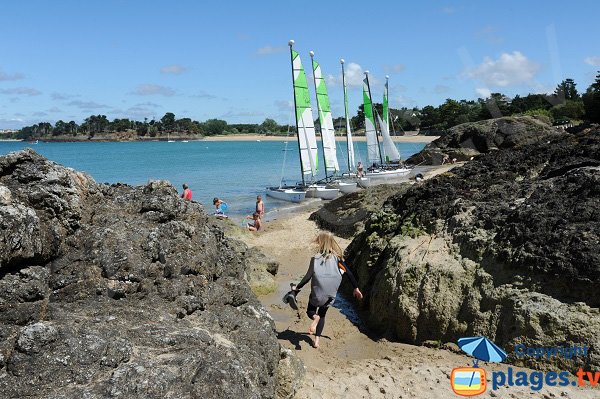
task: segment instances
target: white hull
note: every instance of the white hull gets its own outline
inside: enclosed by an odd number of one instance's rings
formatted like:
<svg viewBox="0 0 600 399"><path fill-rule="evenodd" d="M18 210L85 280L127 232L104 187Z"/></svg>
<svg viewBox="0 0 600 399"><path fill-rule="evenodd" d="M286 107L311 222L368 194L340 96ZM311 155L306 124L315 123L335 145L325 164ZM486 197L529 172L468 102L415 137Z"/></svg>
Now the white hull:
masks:
<svg viewBox="0 0 600 399"><path fill-rule="evenodd" d="M286 188L270 187L266 189L266 194L269 196L280 200L297 203L301 202L306 197L306 191L301 190L294 188Z"/></svg>
<svg viewBox="0 0 600 399"><path fill-rule="evenodd" d="M400 168L401 169L388 170L384 170L380 171L370 172L363 177L359 179L358 184L363 187L369 187L374 186L380 184L393 183L402 180L408 176L412 169Z"/></svg>
<svg viewBox="0 0 600 399"><path fill-rule="evenodd" d="M345 181L343 180L339 180L337 181L333 181L332 184L333 187L339 189L341 193L346 194L356 192L360 190L361 189L357 186L357 182L353 180L349 180Z"/></svg>
<svg viewBox="0 0 600 399"><path fill-rule="evenodd" d="M307 187L306 197L315 198L319 198L329 200L336 198L338 195L340 190L336 188L326 188L325 186L317 185L311 185Z"/></svg>

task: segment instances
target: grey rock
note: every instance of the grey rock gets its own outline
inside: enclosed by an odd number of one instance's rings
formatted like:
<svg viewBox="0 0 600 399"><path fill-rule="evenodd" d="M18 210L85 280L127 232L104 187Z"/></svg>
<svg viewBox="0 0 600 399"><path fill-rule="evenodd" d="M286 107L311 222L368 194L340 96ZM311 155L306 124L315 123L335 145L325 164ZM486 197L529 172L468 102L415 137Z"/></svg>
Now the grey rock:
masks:
<svg viewBox="0 0 600 399"><path fill-rule="evenodd" d="M513 116L465 123L450 128L446 134L429 144L420 152L410 157L406 162L415 165L441 165L444 161L448 162L454 159L458 161L467 161L478 155L504 149L517 147L538 142L559 136L561 132L544 122L536 118L528 116Z"/></svg>
<svg viewBox="0 0 600 399"><path fill-rule="evenodd" d="M484 335L511 353L516 344L539 347L582 345L598 348L600 323L600 236L600 131L596 129L573 135L564 133L557 137L490 152L465 165L390 197L380 211L371 214L363 231L353 240L347 251L347 260L356 275L365 297L362 305L367 311L367 324L372 330L390 338L418 344L428 341L455 342L460 337ZM595 369L600 368L600 358L594 351L576 358L520 359L511 354L509 361L542 369L550 367L575 370L579 367Z"/></svg>
<svg viewBox="0 0 600 399"><path fill-rule="evenodd" d="M281 362L273 321L255 297L244 278L248 273L249 263L219 229L210 223L200 204L181 200L173 186L163 181L152 182L142 187L96 184L91 177L48 161L30 150L0 156L0 227L0 391L4 397L59 398L272 398L276 396L278 370ZM275 271L276 267L270 264L267 270Z"/></svg>

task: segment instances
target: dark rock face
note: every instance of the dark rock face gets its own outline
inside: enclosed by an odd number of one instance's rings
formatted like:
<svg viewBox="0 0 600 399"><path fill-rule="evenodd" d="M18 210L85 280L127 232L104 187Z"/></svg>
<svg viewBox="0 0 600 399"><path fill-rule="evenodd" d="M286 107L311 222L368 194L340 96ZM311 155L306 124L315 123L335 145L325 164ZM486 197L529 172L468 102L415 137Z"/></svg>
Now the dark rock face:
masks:
<svg viewBox="0 0 600 399"><path fill-rule="evenodd" d="M600 130L575 135L565 134L547 141L490 153L400 194L390 197L383 211L373 215L362 232L352 243L348 250L349 259L367 295L368 323L378 332L407 342L420 343L429 340L456 341L459 337L485 335L510 352L519 342L531 346L547 346L586 344L594 348L587 357L568 360L555 358L551 361L558 366L600 369L600 311L600 137ZM551 362L545 359L517 359L513 356L512 361L542 368Z"/></svg>
<svg viewBox="0 0 600 399"><path fill-rule="evenodd" d="M242 398L275 397L280 349L274 334L273 321L254 296L244 278L246 262L230 248L221 231L211 225L199 204L180 200L174 187L164 181L152 182L143 187L98 185L86 175L50 162L29 150L0 157L0 388L3 397L68 398Z"/></svg>
<svg viewBox="0 0 600 399"><path fill-rule="evenodd" d="M517 116L515 117L504 117L476 122L471 122L458 125L450 129L447 134L429 144L419 153L412 156L406 162L410 164L441 165L445 157L447 162L455 159L459 161L466 161L481 154L502 149L512 148L534 143L562 134L554 128L538 119L527 116Z"/></svg>
<svg viewBox="0 0 600 399"><path fill-rule="evenodd" d="M320 228L328 230L339 236L346 238L350 238L363 229L365 223L369 218L372 213L380 211L384 203L390 195L406 192L411 185L407 183L392 185L378 185L353 193L343 195L327 203L310 215L310 220L314 220L318 224Z"/></svg>

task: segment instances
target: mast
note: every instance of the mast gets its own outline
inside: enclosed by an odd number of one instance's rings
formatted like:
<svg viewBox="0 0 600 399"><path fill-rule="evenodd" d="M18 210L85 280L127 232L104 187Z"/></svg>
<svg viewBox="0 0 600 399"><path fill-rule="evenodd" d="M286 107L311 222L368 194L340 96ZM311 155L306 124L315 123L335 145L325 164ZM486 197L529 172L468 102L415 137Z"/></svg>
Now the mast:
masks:
<svg viewBox="0 0 600 399"><path fill-rule="evenodd" d="M325 152L323 128L323 119L321 115L321 110L319 104L318 92L314 62L314 51L311 50L309 53L311 58L311 63L313 70L313 81L315 89L315 93L318 115L319 113L319 130L321 138L324 166L326 180L328 179L327 166L327 161Z"/></svg>
<svg viewBox="0 0 600 399"><path fill-rule="evenodd" d="M347 87L346 89L345 75L344 64L345 63L344 59L340 59L341 66L342 70L342 75L344 95L344 105L346 124L347 151L348 158L348 171L351 173L354 165L354 150L352 141L351 137L350 122L348 112Z"/></svg>
<svg viewBox="0 0 600 399"><path fill-rule="evenodd" d="M290 48L291 64L292 79L292 83L294 103L294 111L296 123L296 128L299 153L299 158L301 169L302 183L303 187L305 184L304 173L303 171L304 169L302 164L301 147L299 134L298 123L297 106L296 101L295 84L295 80L293 62L294 61L293 56L292 48L294 44L294 40L289 40L288 44Z"/></svg>
<svg viewBox="0 0 600 399"><path fill-rule="evenodd" d="M375 136L377 140L377 147L379 154L381 164L383 165L383 161L381 151L380 144L377 132L377 123L376 118L374 118ZM368 70L364 72L366 77L366 82L368 90L369 99L371 102L371 106L373 110L374 115L376 112L374 105L372 101L372 97L368 77L369 72Z"/></svg>

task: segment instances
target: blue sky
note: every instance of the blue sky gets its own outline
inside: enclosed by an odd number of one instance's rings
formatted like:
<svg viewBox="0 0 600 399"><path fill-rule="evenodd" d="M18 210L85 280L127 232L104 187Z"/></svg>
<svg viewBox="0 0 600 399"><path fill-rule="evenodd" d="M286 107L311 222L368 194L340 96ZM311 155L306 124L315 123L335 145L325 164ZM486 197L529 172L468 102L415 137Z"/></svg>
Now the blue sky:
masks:
<svg viewBox="0 0 600 399"><path fill-rule="evenodd" d="M510 95L552 91L559 81L571 76L582 93L600 69L600 26L597 22L600 6L597 1L511 1L495 2L473 1L386 2L330 1L293 3L288 1L222 1L218 2L180 1L33 1L3 1L0 26L0 128L16 128L42 121L73 120L79 122L91 114L106 114L109 119L127 117L138 120L160 118L166 112L198 120L220 118L232 123L256 123L270 117L287 124L292 93L288 39L294 39L305 66L309 65L308 52L313 49L327 79L334 116L343 115L339 59L344 57L350 83L350 107L353 114L361 100L360 85L363 70L370 70L374 100L379 103L386 73L390 76L391 107L439 105L447 98L472 99L497 91Z"/></svg>

